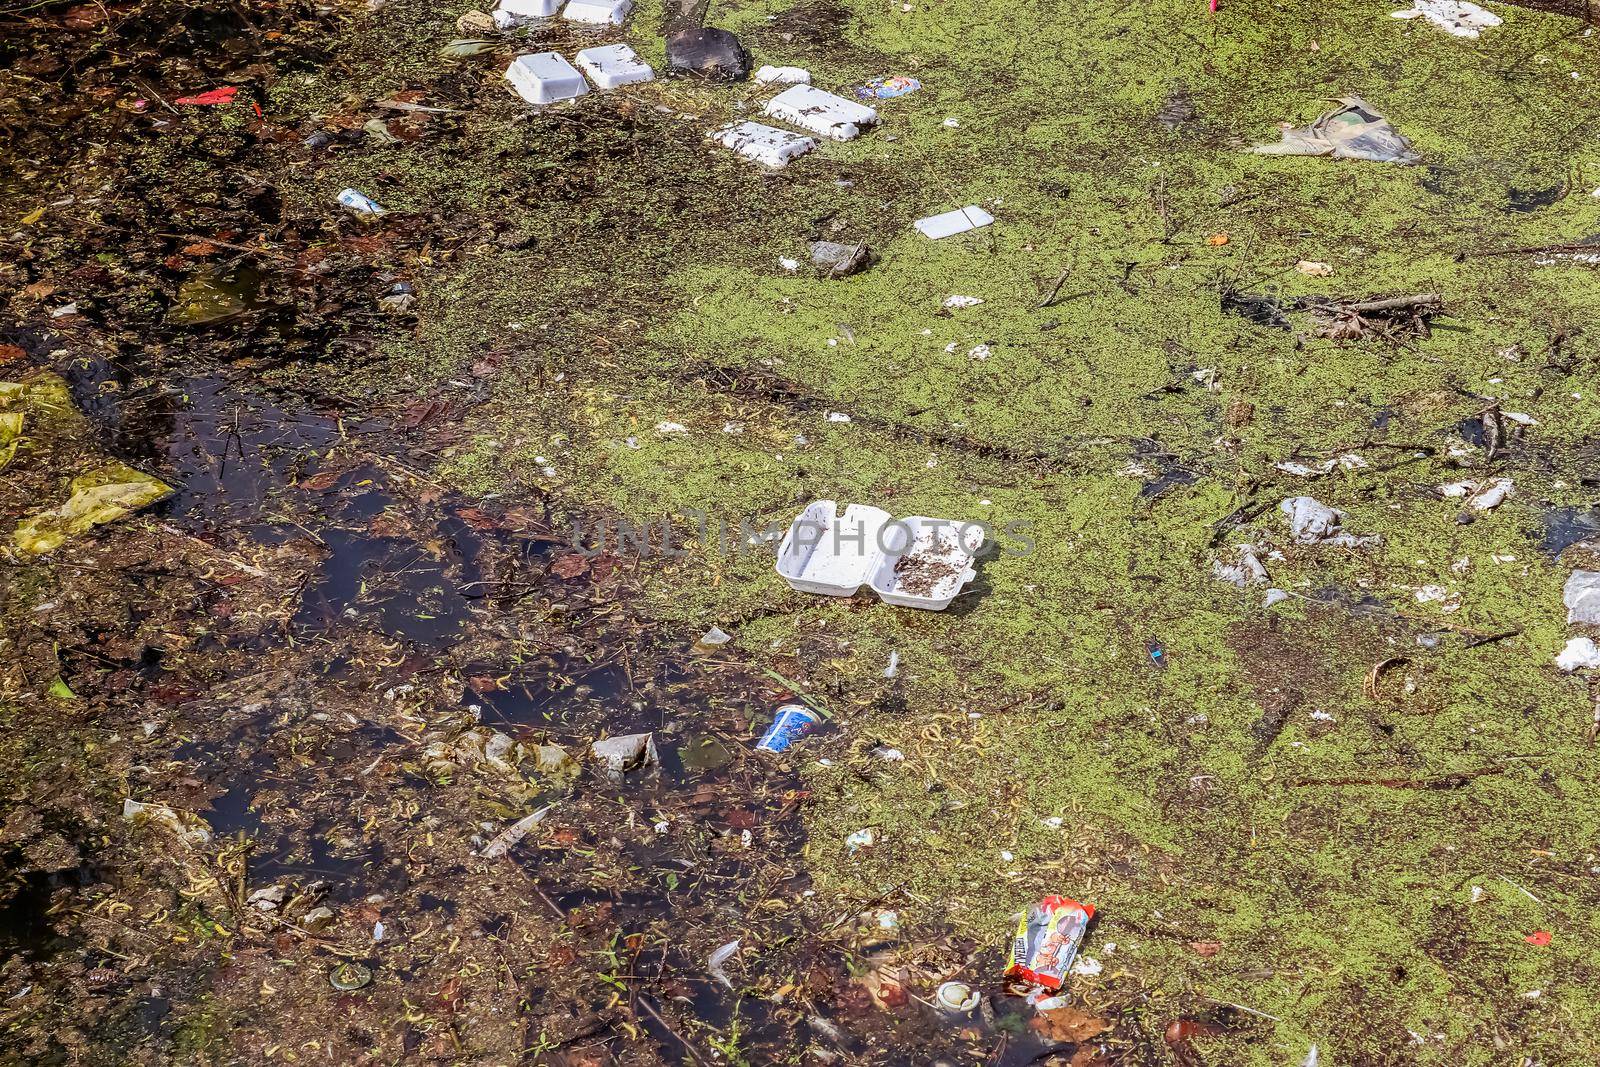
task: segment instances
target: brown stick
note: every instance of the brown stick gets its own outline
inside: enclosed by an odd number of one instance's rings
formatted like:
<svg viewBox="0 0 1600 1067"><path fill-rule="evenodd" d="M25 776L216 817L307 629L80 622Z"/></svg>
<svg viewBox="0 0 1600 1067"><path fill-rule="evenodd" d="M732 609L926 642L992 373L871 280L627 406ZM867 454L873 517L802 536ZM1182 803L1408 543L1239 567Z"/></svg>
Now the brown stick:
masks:
<svg viewBox="0 0 1600 1067"><path fill-rule="evenodd" d="M1437 790L1461 788L1477 778L1502 774L1506 769L1503 764L1477 770L1428 779L1412 779L1349 777L1319 779L1315 778L1300 778L1287 783L1293 788L1319 786L1377 786L1396 789Z"/></svg>

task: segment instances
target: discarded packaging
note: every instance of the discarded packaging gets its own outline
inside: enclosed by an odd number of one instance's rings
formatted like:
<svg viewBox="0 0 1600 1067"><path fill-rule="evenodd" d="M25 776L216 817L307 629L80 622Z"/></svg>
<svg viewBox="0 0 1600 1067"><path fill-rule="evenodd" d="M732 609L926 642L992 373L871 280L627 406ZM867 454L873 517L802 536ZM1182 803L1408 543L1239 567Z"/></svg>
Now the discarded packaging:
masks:
<svg viewBox="0 0 1600 1067"><path fill-rule="evenodd" d="M557 52L543 52L517 56L506 69L505 76L523 99L534 104L546 104L580 97L590 90L582 74Z"/></svg>
<svg viewBox="0 0 1600 1067"><path fill-rule="evenodd" d="M928 237L936 240L990 225L994 220L993 216L983 209L974 204L967 207L920 219L915 222L916 229Z"/></svg>
<svg viewBox="0 0 1600 1067"><path fill-rule="evenodd" d="M178 837L186 846L201 847L207 845L212 839L211 829L200 816L187 812L181 812L165 804L140 802L125 797L122 812L123 818L134 822L147 821L161 825Z"/></svg>
<svg viewBox="0 0 1600 1067"><path fill-rule="evenodd" d="M986 535L981 525L915 515L895 520L884 510L862 505L848 505L841 519L834 500L813 501L792 523L781 544L775 568L795 590L831 596L853 597L864 582L887 603L929 610L943 610L975 575L972 562Z"/></svg>
<svg viewBox="0 0 1600 1067"><path fill-rule="evenodd" d="M853 854L862 849L874 847L877 841L875 832L869 828L864 828L851 833L846 839L845 843L849 852Z"/></svg>
<svg viewBox="0 0 1600 1067"><path fill-rule="evenodd" d="M651 67L640 59L635 51L626 44L614 44L589 48L578 52L575 57L576 65L585 72L596 87L604 90L653 80L654 73Z"/></svg>
<svg viewBox="0 0 1600 1067"><path fill-rule="evenodd" d="M1514 491L1512 479L1502 477L1482 482L1470 481L1451 483L1440 487L1440 493L1447 498L1466 498L1467 505L1472 511L1486 512L1498 506L1511 496Z"/></svg>
<svg viewBox="0 0 1600 1067"><path fill-rule="evenodd" d="M810 244L810 262L828 277L839 278L857 273L870 264L871 252L864 243L849 244L830 241L815 241Z"/></svg>
<svg viewBox="0 0 1600 1067"><path fill-rule="evenodd" d="M1563 588L1563 601L1568 611L1567 622L1600 626L1600 571L1578 570L1570 575Z"/></svg>
<svg viewBox="0 0 1600 1067"><path fill-rule="evenodd" d="M68 499L57 507L36 514L20 522L13 533L13 542L18 550L31 556L52 552L68 539L95 526L115 522L172 494L172 487L116 460L70 480Z"/></svg>
<svg viewBox="0 0 1600 1067"><path fill-rule="evenodd" d="M733 989L733 983L723 968L723 964L737 955L741 947L741 942L738 938L720 946L710 954L707 960L707 972L722 985L729 989Z"/></svg>
<svg viewBox="0 0 1600 1067"><path fill-rule="evenodd" d="M935 1002L938 1010L941 1014L952 1017L969 1015L978 1005L981 998L979 993L966 983L958 981L951 981L940 984L935 995Z"/></svg>
<svg viewBox="0 0 1600 1067"><path fill-rule="evenodd" d="M1337 159L1350 159L1411 165L1420 162L1421 158L1406 139L1380 114L1370 108L1358 97L1339 98L1341 106L1323 115L1308 127L1285 128L1280 142L1254 146L1252 151L1260 154L1328 156Z"/></svg>
<svg viewBox="0 0 1600 1067"><path fill-rule="evenodd" d="M1470 39L1478 39L1483 29L1501 25L1503 21L1500 17L1477 5L1463 0L1414 0L1411 8L1389 12L1392 18L1407 20L1422 18L1454 36Z"/></svg>
<svg viewBox="0 0 1600 1067"><path fill-rule="evenodd" d="M360 215L375 216L386 214L385 209L364 194L353 188L345 188L337 195L337 202L342 206Z"/></svg>
<svg viewBox="0 0 1600 1067"><path fill-rule="evenodd" d="M1580 637L1569 640L1563 650L1556 658L1557 667L1563 672L1568 673L1581 669L1600 668L1600 648L1590 637Z"/></svg>
<svg viewBox="0 0 1600 1067"><path fill-rule="evenodd" d="M607 738L593 743L591 747L592 753L610 775L619 776L640 766L654 766L660 763L652 732L646 732Z"/></svg>
<svg viewBox="0 0 1600 1067"><path fill-rule="evenodd" d="M726 30L710 27L679 30L666 37L666 54L669 72L692 75L715 81L735 81L744 78L749 71L750 57L734 34Z"/></svg>
<svg viewBox="0 0 1600 1067"><path fill-rule="evenodd" d="M745 157L775 169L781 169L794 159L815 149L818 143L810 137L750 121L745 121L718 129L709 134L709 138Z"/></svg>
<svg viewBox="0 0 1600 1067"><path fill-rule="evenodd" d="M563 18L570 21L598 25L623 25L633 7L633 0L571 0L563 12Z"/></svg>
<svg viewBox="0 0 1600 1067"><path fill-rule="evenodd" d="M555 805L551 804L516 821L500 833L483 848L482 857L491 859L505 856L538 825L539 825Z"/></svg>
<svg viewBox="0 0 1600 1067"><path fill-rule="evenodd" d="M809 84L811 79L809 72L803 68L792 66L780 66L764 65L755 72L754 79L758 84L765 85L777 84L784 85Z"/></svg>
<svg viewBox="0 0 1600 1067"><path fill-rule="evenodd" d="M1307 495L1282 500L1278 509L1289 516L1290 532L1295 540L1303 544L1325 544L1354 548L1378 543L1382 539L1377 535L1355 535L1344 530L1345 513L1326 506Z"/></svg>
<svg viewBox="0 0 1600 1067"><path fill-rule="evenodd" d="M1046 896L1021 916L1012 948L1010 963L1005 973L1006 977L1049 991L1060 989L1071 969L1089 922L1095 912L1094 906L1058 896Z"/></svg>
<svg viewBox="0 0 1600 1067"><path fill-rule="evenodd" d="M857 138L864 128L877 124L879 117L874 109L806 84L798 84L790 87L767 102L764 109L766 115L828 138L842 141Z"/></svg>
<svg viewBox="0 0 1600 1067"><path fill-rule="evenodd" d="M494 25L503 30L534 20L554 16L560 8L562 0L500 0L492 13Z"/></svg>
<svg viewBox="0 0 1600 1067"><path fill-rule="evenodd" d="M821 722L821 717L813 710L798 704L787 704L778 708L773 721L756 746L756 750L778 754L784 752Z"/></svg>
<svg viewBox="0 0 1600 1067"><path fill-rule="evenodd" d="M876 77L855 89L855 95L860 99L890 99L910 94L921 88L920 80L905 76L891 75Z"/></svg>

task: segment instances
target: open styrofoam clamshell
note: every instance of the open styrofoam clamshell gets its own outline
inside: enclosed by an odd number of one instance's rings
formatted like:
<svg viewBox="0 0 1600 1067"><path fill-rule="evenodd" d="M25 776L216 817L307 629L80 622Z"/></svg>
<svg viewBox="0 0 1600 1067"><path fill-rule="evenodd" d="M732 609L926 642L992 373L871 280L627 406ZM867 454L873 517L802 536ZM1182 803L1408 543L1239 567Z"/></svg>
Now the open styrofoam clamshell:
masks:
<svg viewBox="0 0 1600 1067"><path fill-rule="evenodd" d="M795 84L768 101L764 109L766 115L834 140L849 140L859 136L863 128L877 124L880 119L875 109L807 84Z"/></svg>
<svg viewBox="0 0 1600 1067"><path fill-rule="evenodd" d="M841 597L853 596L866 583L887 603L930 610L943 610L975 575L972 560L982 546L985 534L982 525L914 516L897 520L881 509L852 503L840 515L835 501L823 500L810 503L791 525L779 549L775 568L790 586L798 591Z"/></svg>
<svg viewBox="0 0 1600 1067"><path fill-rule="evenodd" d="M499 0L491 14L497 27L504 30L535 20L554 16L559 10L563 0Z"/></svg>

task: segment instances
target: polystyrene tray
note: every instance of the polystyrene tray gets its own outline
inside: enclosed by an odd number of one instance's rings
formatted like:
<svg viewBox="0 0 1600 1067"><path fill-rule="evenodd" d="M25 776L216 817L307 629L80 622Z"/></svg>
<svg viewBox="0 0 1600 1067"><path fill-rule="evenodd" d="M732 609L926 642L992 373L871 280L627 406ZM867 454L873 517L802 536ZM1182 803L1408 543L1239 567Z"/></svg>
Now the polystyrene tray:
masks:
<svg viewBox="0 0 1600 1067"><path fill-rule="evenodd" d="M944 610L976 574L972 561L983 542L982 526L919 516L893 519L886 510L851 503L841 517L833 500L812 501L793 522L780 545L775 569L793 589L822 595L850 597L865 583L886 603L928 610Z"/></svg>

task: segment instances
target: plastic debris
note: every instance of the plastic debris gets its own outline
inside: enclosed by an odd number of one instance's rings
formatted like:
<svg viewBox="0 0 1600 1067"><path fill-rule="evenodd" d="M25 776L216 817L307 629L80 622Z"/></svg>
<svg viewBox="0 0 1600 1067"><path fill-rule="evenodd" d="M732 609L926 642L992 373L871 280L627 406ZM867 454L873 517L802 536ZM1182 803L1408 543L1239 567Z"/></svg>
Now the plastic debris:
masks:
<svg viewBox="0 0 1600 1067"><path fill-rule="evenodd" d="M810 244L810 260L813 266L823 272L826 277L838 278L848 276L859 272L870 264L871 252L864 243L849 244L830 241L815 241Z"/></svg>
<svg viewBox="0 0 1600 1067"><path fill-rule="evenodd" d="M684 425L679 423L668 421L662 421L657 424L655 428L658 434L665 436L676 436L683 435L688 433L688 428Z"/></svg>
<svg viewBox="0 0 1600 1067"><path fill-rule="evenodd" d="M915 222L915 228L929 238L937 240L990 225L994 220L993 216L983 209L974 204L967 207L920 219Z"/></svg>
<svg viewBox="0 0 1600 1067"><path fill-rule="evenodd" d="M570 0L561 17L570 21L596 25L611 25L620 26L624 24L633 7L633 0Z"/></svg>
<svg viewBox="0 0 1600 1067"><path fill-rule="evenodd" d="M68 539L93 527L117 521L172 494L172 488L165 483L116 460L70 480L68 499L59 506L36 514L20 522L13 532L13 543L18 550L27 555L42 555L53 551Z"/></svg>
<svg viewBox="0 0 1600 1067"><path fill-rule="evenodd" d="M1285 127L1281 142L1256 145L1252 152L1273 155L1305 155L1412 165L1422 160L1412 146L1387 120L1358 97L1340 98L1340 107L1328 112L1307 127Z"/></svg>
<svg viewBox="0 0 1600 1067"><path fill-rule="evenodd" d="M848 850L852 854L862 849L874 847L877 841L875 832L869 828L863 828L852 833L847 837L845 843Z"/></svg>
<svg viewBox="0 0 1600 1067"><path fill-rule="evenodd" d="M728 643L732 639L731 635L714 625L698 638L692 648L696 654L706 654Z"/></svg>
<svg viewBox="0 0 1600 1067"><path fill-rule="evenodd" d="M181 812L165 804L140 802L125 797L122 812L123 818L135 822L152 822L167 828L184 844L193 847L203 847L212 841L212 832L208 824L199 816L190 812Z"/></svg>
<svg viewBox="0 0 1600 1067"><path fill-rule="evenodd" d="M891 99L910 94L921 88L920 80L907 76L891 75L876 77L853 90L858 99Z"/></svg>
<svg viewBox="0 0 1600 1067"><path fill-rule="evenodd" d="M940 984L935 995L935 1002L937 1009L941 1014L953 1017L969 1015L978 1005L981 998L979 993L966 983L958 981L951 981Z"/></svg>
<svg viewBox="0 0 1600 1067"><path fill-rule="evenodd" d="M692 75L715 81L734 81L744 78L749 71L750 57L733 33L719 28L705 27L676 31L666 37L666 55L669 70L675 73Z"/></svg>
<svg viewBox="0 0 1600 1067"><path fill-rule="evenodd" d="M598 88L604 90L654 80L654 71L626 43L592 47L579 51L575 57L576 64Z"/></svg>
<svg viewBox="0 0 1600 1067"><path fill-rule="evenodd" d="M720 946L710 954L707 960L707 972L717 981L728 989L733 989L733 983L723 968L723 964L737 955L741 947L741 942L738 938Z"/></svg>
<svg viewBox="0 0 1600 1067"><path fill-rule="evenodd" d="M881 675L887 679L891 679L897 676L900 664L900 656L897 651L891 650L889 654L887 665Z"/></svg>
<svg viewBox="0 0 1600 1067"><path fill-rule="evenodd" d="M1563 650L1556 656L1556 665L1563 673L1570 673L1577 670L1600 668L1600 648L1590 637L1578 637L1569 640Z"/></svg>
<svg viewBox="0 0 1600 1067"><path fill-rule="evenodd" d="M225 86L198 94L175 98L174 103L178 105L197 106L214 106L225 105L233 102L238 92L238 88L233 86Z"/></svg>
<svg viewBox="0 0 1600 1067"><path fill-rule="evenodd" d="M555 805L551 804L544 807L516 821L502 831L485 846L481 854L485 858L491 859L504 857L536 827L542 822Z"/></svg>
<svg viewBox="0 0 1600 1067"><path fill-rule="evenodd" d="M660 763L652 732L616 736L594 742L591 746L591 752L611 776L618 776L640 767L654 767Z"/></svg>
<svg viewBox="0 0 1600 1067"><path fill-rule="evenodd" d="M1503 21L1500 17L1477 5L1463 0L1414 0L1411 8L1389 12L1392 18L1407 20L1422 18L1454 36L1470 39L1479 39L1482 30L1501 25Z"/></svg>
<svg viewBox="0 0 1600 1067"><path fill-rule="evenodd" d="M1379 543L1382 539L1377 535L1357 535L1346 532L1342 527L1347 516L1342 512L1324 505L1308 495L1284 499L1278 509L1289 516L1290 532L1296 541L1303 544L1325 544L1352 548Z"/></svg>
<svg viewBox="0 0 1600 1067"><path fill-rule="evenodd" d="M252 892L246 900L246 904L264 912L274 912L282 905L287 892L286 887L280 884L267 887Z"/></svg>
<svg viewBox="0 0 1600 1067"><path fill-rule="evenodd" d="M494 26L503 30L535 20L552 17L560 10L562 0L500 0L491 14Z"/></svg>
<svg viewBox="0 0 1600 1067"><path fill-rule="evenodd" d="M977 297L961 295L953 295L948 297L942 302L942 306L947 309L962 309L977 306L984 303L983 299Z"/></svg>
<svg viewBox="0 0 1600 1067"><path fill-rule="evenodd" d="M1577 570L1570 575L1563 588L1563 602L1568 610L1567 622L1600 626L1600 571Z"/></svg>
<svg viewBox="0 0 1600 1067"><path fill-rule="evenodd" d="M1262 604L1263 608L1269 608L1280 602L1290 599L1290 594L1281 588L1270 588L1264 592Z"/></svg>
<svg viewBox="0 0 1600 1067"><path fill-rule="evenodd" d="M755 72L754 79L758 84L767 85L775 84L786 85L809 84L811 79L810 73L803 68L792 66L781 66L764 65Z"/></svg>
<svg viewBox="0 0 1600 1067"><path fill-rule="evenodd" d="M745 157L775 169L781 169L794 159L815 149L818 143L810 137L750 121L744 121L721 128L709 134L709 138Z"/></svg>
<svg viewBox="0 0 1600 1067"><path fill-rule="evenodd" d="M782 542L775 566L779 574L796 590L831 596L853 596L865 582L886 603L929 610L943 610L976 574L972 562L984 539L984 529L978 524L915 515L896 520L882 509L850 504L840 519L835 501L825 500L811 502L791 524Z"/></svg>
<svg viewBox="0 0 1600 1067"><path fill-rule="evenodd" d="M360 215L377 216L385 214L386 210L380 205L354 188L345 188L338 193L337 202L342 206Z"/></svg>
<svg viewBox="0 0 1600 1067"><path fill-rule="evenodd" d="M358 990L368 985L372 979L372 972L366 965L356 961L346 961L334 967L329 976L330 985L335 989L345 992Z"/></svg>
<svg viewBox="0 0 1600 1067"><path fill-rule="evenodd" d="M1250 544L1241 544L1236 548L1237 563L1226 563L1221 559L1213 561L1213 575L1219 579L1242 589L1251 585L1269 581L1269 575L1264 565L1260 561L1257 548Z"/></svg>
<svg viewBox="0 0 1600 1067"><path fill-rule="evenodd" d="M865 127L876 125L880 119L877 112L872 108L807 84L797 84L789 87L766 103L764 113L769 116L827 138L843 141L857 138Z"/></svg>
<svg viewBox="0 0 1600 1067"><path fill-rule="evenodd" d="M1440 486L1439 493L1448 498L1466 498L1467 505L1472 511L1486 512L1498 506L1511 496L1514 490L1512 479L1503 477L1489 480L1485 482L1463 481Z"/></svg>
<svg viewBox="0 0 1600 1067"><path fill-rule="evenodd" d="M821 716L813 710L798 704L786 704L777 709L773 721L756 746L756 750L777 754L784 752L802 737L812 731L821 721Z"/></svg>
<svg viewBox="0 0 1600 1067"><path fill-rule="evenodd" d="M582 74L557 52L543 52L517 56L506 69L505 76L523 99L534 104L546 104L580 97L590 90Z"/></svg>
<svg viewBox="0 0 1600 1067"><path fill-rule="evenodd" d="M1094 906L1058 896L1046 896L1020 916L1005 976L1030 987L1051 991L1060 989L1072 967L1089 922L1095 913Z"/></svg>

